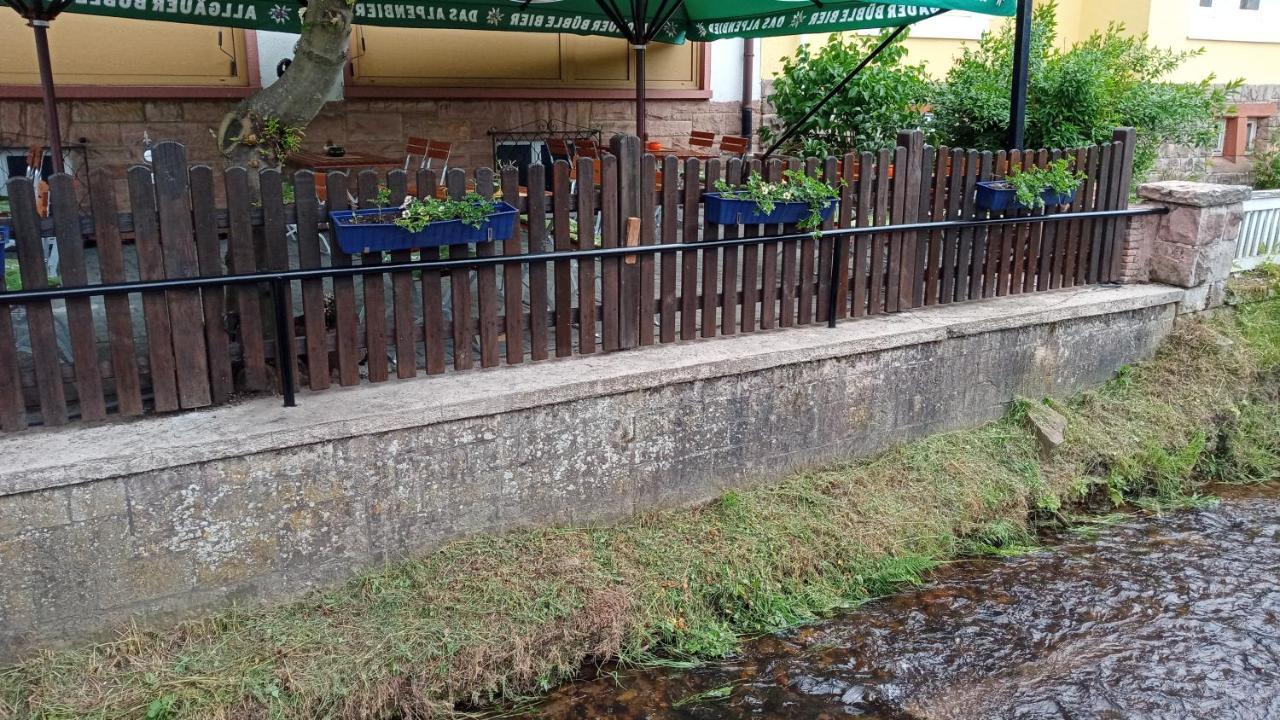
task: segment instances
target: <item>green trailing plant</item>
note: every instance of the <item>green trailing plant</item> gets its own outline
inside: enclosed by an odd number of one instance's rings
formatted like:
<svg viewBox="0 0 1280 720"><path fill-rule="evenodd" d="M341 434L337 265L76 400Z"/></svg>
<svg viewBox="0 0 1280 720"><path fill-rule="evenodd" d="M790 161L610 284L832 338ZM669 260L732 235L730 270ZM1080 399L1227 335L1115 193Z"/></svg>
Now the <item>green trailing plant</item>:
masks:
<svg viewBox="0 0 1280 720"><path fill-rule="evenodd" d="M809 176L799 170L786 170L782 182L767 182L757 171L751 174L744 185L735 187L722 180L717 181L716 188L724 197L754 202L759 213L767 215L774 211L778 203L803 202L811 212L797 224L802 229L814 231L815 235L820 234L823 221L823 212L828 204L839 197L839 190L818 178Z"/></svg>
<svg viewBox="0 0 1280 720"><path fill-rule="evenodd" d="M1026 208L1035 209L1043 208L1045 204L1043 194L1046 189L1052 190L1055 194L1064 195L1074 194L1084 181L1085 175L1072 169L1068 159L1060 159L1043 168L1033 168L1027 171L1017 167L1012 168L1004 180L1016 193L1017 201Z"/></svg>
<svg viewBox="0 0 1280 720"><path fill-rule="evenodd" d="M1256 153L1253 159L1253 163L1255 176L1254 187L1259 190L1280 189L1280 148Z"/></svg>
<svg viewBox="0 0 1280 720"><path fill-rule="evenodd" d="M803 130L782 149L785 153L821 157L855 151L873 151L894 147L898 131L920 125L929 89L929 81L924 66L905 63L907 51L900 40L890 45L817 115L806 123ZM833 35L826 44L814 47L803 43L792 57L784 58L782 69L776 76L768 101L775 110L777 120L759 131L764 142L772 144L793 126L869 54L887 35Z"/></svg>
<svg viewBox="0 0 1280 720"><path fill-rule="evenodd" d="M406 199L400 210L400 216L395 219L395 224L411 232L419 232L431 223L440 221L459 220L470 227L479 228L496 209L496 204L472 191L459 200L429 197L421 199L411 197Z"/></svg>
<svg viewBox="0 0 1280 720"><path fill-rule="evenodd" d="M233 141L242 145L255 148L274 165L278 166L283 164L288 155L300 149L305 133L302 127L289 125L276 117L260 117L256 115L250 115L250 131L234 138Z"/></svg>
<svg viewBox="0 0 1280 720"><path fill-rule="evenodd" d="M1137 132L1134 167L1134 183L1143 183L1154 167L1162 145L1171 144L1207 149L1217 143L1219 118L1229 107L1228 97L1239 87L1239 80L1216 85L1213 75L1192 84L1167 81L1173 72L1204 51L1181 52L1151 46L1146 35L1127 35L1123 25L1115 24L1068 48L1059 47L1056 2L1038 3L1034 15L1026 137L1027 147L1071 147L1110 142L1116 127L1134 127ZM935 143L978 149L1002 149L1007 144L1014 31L1011 23L984 35L976 45L965 48L957 62L931 95L930 104L934 117L929 127Z"/></svg>

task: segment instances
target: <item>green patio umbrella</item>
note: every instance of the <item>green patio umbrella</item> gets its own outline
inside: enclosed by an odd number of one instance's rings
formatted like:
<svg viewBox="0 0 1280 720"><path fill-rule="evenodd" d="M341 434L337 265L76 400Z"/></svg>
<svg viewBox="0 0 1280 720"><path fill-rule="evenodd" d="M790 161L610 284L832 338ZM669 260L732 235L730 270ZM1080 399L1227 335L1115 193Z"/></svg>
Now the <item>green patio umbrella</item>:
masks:
<svg viewBox="0 0 1280 720"><path fill-rule="evenodd" d="M741 37L764 37L905 26L949 10L966 10L990 15L1013 16L1017 0L424 0L357 0L353 8L356 25L524 32L544 32L621 37L631 42L637 58L637 134L644 138L645 80L645 48L652 42L678 43ZM43 29L59 12L63 12L299 33L305 7L294 0L2 0L24 16L35 29L47 105L53 103L52 78L47 71L48 48ZM57 126L49 128L54 145Z"/></svg>

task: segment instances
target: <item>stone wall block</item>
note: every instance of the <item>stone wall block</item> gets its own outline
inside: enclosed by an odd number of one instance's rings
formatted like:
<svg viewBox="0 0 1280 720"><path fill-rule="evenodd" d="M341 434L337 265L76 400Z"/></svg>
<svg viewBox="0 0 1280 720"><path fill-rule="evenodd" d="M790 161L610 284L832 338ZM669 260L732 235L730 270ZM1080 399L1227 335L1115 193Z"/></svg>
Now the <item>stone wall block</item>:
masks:
<svg viewBox="0 0 1280 720"><path fill-rule="evenodd" d="M1182 304L1182 311L1196 312L1221 305L1224 294L1221 289L1231 272L1243 215L1243 202L1252 192L1249 187L1217 185L1180 181L1145 184L1139 188L1138 195L1152 205L1169 209L1152 232L1151 223L1141 223L1138 236L1131 232L1125 252L1126 260L1138 257L1149 247L1149 279L1192 290ZM1130 268L1125 274L1140 276L1141 272Z"/></svg>
<svg viewBox="0 0 1280 720"><path fill-rule="evenodd" d="M96 101L94 102L76 102L72 104L71 113L71 121L76 122L143 122L147 119L144 108L144 103L139 101Z"/></svg>
<svg viewBox="0 0 1280 720"><path fill-rule="evenodd" d="M144 119L150 122L179 122L184 120L184 108L183 104L171 101L149 101L144 104Z"/></svg>

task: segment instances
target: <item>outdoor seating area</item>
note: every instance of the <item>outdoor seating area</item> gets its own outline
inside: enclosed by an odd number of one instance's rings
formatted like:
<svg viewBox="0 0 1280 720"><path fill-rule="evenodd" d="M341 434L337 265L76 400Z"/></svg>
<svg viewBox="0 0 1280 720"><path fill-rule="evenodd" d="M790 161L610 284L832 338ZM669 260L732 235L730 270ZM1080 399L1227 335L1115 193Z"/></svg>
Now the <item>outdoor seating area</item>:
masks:
<svg viewBox="0 0 1280 720"><path fill-rule="evenodd" d="M526 168L529 187L550 186L546 193L523 193L519 168L435 169L342 171L259 172L254 193L246 170L189 166L181 144L157 144L152 168L136 166L129 175L129 198L116 198L109 182L93 182L93 215L78 213L71 177L50 177L52 218L40 218L29 180L10 184L22 291L0 296L0 364L16 371L0 389L0 419L5 430L209 406L249 393L308 391L599 353L894 313L915 308L1111 281L1122 242L1127 205L1133 134L1120 131L1112 144L1071 150L994 153L927 147L920 132L908 132L893 152L785 162L653 155L637 137L618 137L598 159L584 154ZM424 195L501 197L525 219L508 230L394 250L345 253L336 246L330 212L400 203L412 186ZM810 231L769 216L712 214L708 203L719 179L738 186L753 172L774 183L791 168L836 188L820 228ZM1064 157L1086 177L1078 194L1048 209L988 211L976 203L978 183L1018 168L1044 167ZM61 287L50 288L41 238L53 235L61 258ZM226 205L221 207L210 189L226 186Z"/></svg>

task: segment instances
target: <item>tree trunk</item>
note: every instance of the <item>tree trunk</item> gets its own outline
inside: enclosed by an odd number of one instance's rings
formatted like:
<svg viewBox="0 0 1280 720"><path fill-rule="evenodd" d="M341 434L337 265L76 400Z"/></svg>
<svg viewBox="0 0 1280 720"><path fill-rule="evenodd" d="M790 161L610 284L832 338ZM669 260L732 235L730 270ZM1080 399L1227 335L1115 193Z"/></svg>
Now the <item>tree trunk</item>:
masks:
<svg viewBox="0 0 1280 720"><path fill-rule="evenodd" d="M269 119L274 119L284 128L305 128L321 110L334 87L340 82L345 64L352 20L352 6L345 0L309 0L302 19L302 30L292 63L280 79L242 101L224 118L217 132L218 148L231 164L254 168L277 166L284 159L261 139L262 125ZM256 183L256 173L250 172L251 182Z"/></svg>

